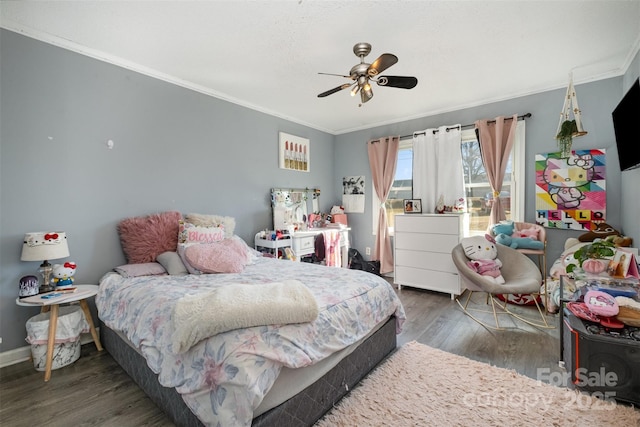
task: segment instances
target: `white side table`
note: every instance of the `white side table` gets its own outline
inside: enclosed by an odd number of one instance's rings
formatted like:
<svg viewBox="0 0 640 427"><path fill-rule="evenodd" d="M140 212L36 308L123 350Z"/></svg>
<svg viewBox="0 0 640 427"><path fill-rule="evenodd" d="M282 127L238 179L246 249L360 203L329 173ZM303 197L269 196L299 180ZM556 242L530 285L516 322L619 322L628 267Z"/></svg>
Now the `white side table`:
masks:
<svg viewBox="0 0 640 427"><path fill-rule="evenodd" d="M86 300L96 295L99 287L96 285L76 285L76 292L65 294L54 298L37 300L37 298L29 297L30 301L36 300L38 302L28 302L24 299L16 298L16 304L20 306L41 307L41 313L50 312L48 336L46 365L44 378L45 382L49 381L51 374L56 331L59 307L62 304L78 302L84 313L86 319L90 327L90 331L94 342L98 351L102 351L103 349L94 325L91 313Z"/></svg>

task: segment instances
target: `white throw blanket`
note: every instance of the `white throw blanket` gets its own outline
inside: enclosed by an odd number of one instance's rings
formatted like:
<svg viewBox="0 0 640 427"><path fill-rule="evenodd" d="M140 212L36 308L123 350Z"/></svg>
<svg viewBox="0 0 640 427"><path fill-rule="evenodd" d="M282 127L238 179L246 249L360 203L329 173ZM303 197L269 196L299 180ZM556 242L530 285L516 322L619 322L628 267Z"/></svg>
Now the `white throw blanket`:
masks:
<svg viewBox="0 0 640 427"><path fill-rule="evenodd" d="M217 288L209 292L185 296L177 301L173 315L174 330L172 338L173 352L177 354L186 351L201 340L214 335L234 329L265 325L274 325L310 322L316 319L319 311L316 300L310 291L299 280L286 280L286 281L261 284L231 284Z"/></svg>

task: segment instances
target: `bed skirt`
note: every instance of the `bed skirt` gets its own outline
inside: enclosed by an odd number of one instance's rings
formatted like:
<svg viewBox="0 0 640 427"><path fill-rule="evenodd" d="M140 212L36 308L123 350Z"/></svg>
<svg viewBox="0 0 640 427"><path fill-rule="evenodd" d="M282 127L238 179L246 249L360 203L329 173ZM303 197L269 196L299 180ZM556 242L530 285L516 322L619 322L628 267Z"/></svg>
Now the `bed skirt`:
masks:
<svg viewBox="0 0 640 427"><path fill-rule="evenodd" d="M376 366L396 348L396 318L392 316L386 323L321 378L298 394L254 419L252 425L257 427L276 426L311 426L327 412ZM187 406L180 395L175 389L161 386L157 379L157 375L150 370L143 356L125 342L113 331L101 322L100 327L101 341L103 346L117 362L158 407L162 409L177 426L190 427L199 427L203 425Z"/></svg>

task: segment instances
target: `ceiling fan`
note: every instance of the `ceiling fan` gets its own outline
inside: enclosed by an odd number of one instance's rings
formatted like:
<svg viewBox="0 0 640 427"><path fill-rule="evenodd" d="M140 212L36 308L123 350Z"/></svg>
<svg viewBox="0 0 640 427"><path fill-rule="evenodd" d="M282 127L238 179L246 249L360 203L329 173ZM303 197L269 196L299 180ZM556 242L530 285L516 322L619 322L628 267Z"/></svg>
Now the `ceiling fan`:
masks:
<svg viewBox="0 0 640 427"><path fill-rule="evenodd" d="M380 76L379 74L398 62L398 58L394 55L389 53L384 53L371 64L364 62L364 58L371 52L371 46L369 43L357 43L353 49L354 54L360 58L360 63L351 68L349 75L344 75L325 73L318 74L339 76L351 79L353 83L346 83L322 93L317 96L321 98L351 87L351 95L354 96L359 92L361 97L361 106L373 97L370 81L376 82L380 86L384 86L408 89L414 88L418 82L416 77L398 76Z"/></svg>

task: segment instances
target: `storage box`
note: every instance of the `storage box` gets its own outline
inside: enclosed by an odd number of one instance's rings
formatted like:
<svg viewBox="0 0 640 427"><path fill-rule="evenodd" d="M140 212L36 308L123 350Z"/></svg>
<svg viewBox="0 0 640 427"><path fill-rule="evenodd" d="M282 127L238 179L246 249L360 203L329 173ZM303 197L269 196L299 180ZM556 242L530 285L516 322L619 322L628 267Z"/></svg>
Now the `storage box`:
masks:
<svg viewBox="0 0 640 427"><path fill-rule="evenodd" d="M333 223L337 223L345 225L349 225L347 223L347 215L345 214L333 214L332 217L331 222Z"/></svg>
<svg viewBox="0 0 640 427"><path fill-rule="evenodd" d="M54 350L52 362L52 369L57 369L68 365L76 361L80 356L81 345L80 344L80 334L89 331L89 326L80 307L78 306L59 307L59 312L55 338ZM27 332L27 340L31 345L31 351L35 369L39 371L45 371L46 367L47 346L50 312L39 314L29 319L26 324Z"/></svg>

